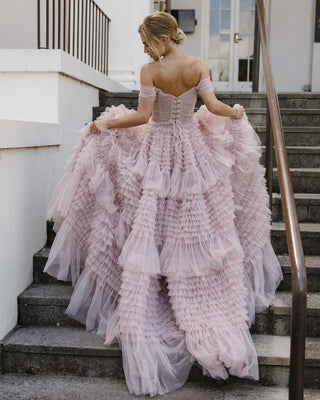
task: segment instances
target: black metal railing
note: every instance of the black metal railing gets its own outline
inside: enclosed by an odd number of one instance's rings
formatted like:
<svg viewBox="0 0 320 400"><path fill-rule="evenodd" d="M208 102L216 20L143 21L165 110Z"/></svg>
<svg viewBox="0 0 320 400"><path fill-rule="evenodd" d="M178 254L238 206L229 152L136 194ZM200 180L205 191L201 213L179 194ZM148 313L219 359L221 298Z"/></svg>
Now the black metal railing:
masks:
<svg viewBox="0 0 320 400"><path fill-rule="evenodd" d="M37 7L37 45L38 49L61 49L65 51L95 69L105 74L108 74L109 32L109 27L110 19L93 0L38 0Z"/></svg>
<svg viewBox="0 0 320 400"><path fill-rule="evenodd" d="M267 109L266 150L266 174L270 199L270 204L272 199L272 180L273 164L272 160L273 148L273 142L274 147L281 197L282 206L285 223L288 247L290 257L292 274L292 297L291 320L290 368L289 381L289 400L303 400L304 382L305 340L306 326L307 280L305 261L294 198L291 178L289 169L283 130L277 94L275 88L272 70L265 9L263 0L256 0L256 39L258 28L261 42L261 48L263 57L264 75L267 89L268 105ZM259 63L256 64L255 91L258 87L258 73ZM259 53L259 46L257 45L255 51L257 58Z"/></svg>

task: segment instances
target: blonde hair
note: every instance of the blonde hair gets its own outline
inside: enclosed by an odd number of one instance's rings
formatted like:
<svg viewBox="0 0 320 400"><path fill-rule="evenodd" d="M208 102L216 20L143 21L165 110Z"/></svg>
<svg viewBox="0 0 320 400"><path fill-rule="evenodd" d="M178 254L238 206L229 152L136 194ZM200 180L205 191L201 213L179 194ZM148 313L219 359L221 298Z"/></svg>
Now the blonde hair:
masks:
<svg viewBox="0 0 320 400"><path fill-rule="evenodd" d="M170 13L162 12L158 11L148 15L143 22L139 27L138 32L143 35L152 51L157 55L160 60L161 56L158 51L153 44L153 42L160 42L160 36L167 36L170 40L179 45L184 41L185 35L183 31L178 27L177 21Z"/></svg>

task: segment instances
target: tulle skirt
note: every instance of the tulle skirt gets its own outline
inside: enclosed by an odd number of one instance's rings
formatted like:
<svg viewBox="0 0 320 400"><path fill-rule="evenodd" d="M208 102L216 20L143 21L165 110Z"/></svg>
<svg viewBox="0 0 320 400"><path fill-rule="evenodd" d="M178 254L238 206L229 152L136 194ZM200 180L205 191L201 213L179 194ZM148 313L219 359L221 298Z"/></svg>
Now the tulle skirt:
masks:
<svg viewBox="0 0 320 400"><path fill-rule="evenodd" d="M156 395L171 391L183 385L195 360L203 369L203 373L212 377L226 379L229 374L258 380L258 366L256 353L249 330L255 314L267 308L282 277L281 269L270 242L270 214L263 167L259 163L261 152L259 139L246 118L236 120L212 115L203 105L190 121L184 123L151 121L145 125L126 129L106 130L99 135L89 134L89 124L82 129L63 176L55 191L48 216L55 221L56 236L44 271L59 279L72 281L74 292L66 312L71 317L85 324L87 329L104 337L106 346L117 342L121 348L127 385L130 393ZM101 118L115 118L132 112L122 105L106 109Z"/></svg>

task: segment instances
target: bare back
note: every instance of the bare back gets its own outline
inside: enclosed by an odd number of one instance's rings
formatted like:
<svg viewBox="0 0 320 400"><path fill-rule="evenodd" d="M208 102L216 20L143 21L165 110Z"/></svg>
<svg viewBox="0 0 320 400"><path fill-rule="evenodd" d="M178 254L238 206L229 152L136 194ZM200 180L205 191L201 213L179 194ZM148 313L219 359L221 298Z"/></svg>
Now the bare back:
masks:
<svg viewBox="0 0 320 400"><path fill-rule="evenodd" d="M181 53L178 57L164 57L161 62L159 61L149 64L154 86L160 89L165 93L171 94L175 96L179 96L185 92L198 84L201 79L201 70L202 60Z"/></svg>

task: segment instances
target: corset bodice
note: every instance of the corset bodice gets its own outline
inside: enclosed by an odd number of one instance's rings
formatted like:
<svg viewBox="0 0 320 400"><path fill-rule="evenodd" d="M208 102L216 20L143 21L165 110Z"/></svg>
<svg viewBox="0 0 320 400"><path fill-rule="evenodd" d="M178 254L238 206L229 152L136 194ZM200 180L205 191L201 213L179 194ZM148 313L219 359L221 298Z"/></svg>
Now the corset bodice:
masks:
<svg viewBox="0 0 320 400"><path fill-rule="evenodd" d="M156 122L166 122L170 121L182 123L190 122L193 117L194 109L197 97L197 94L201 94L212 91L212 86L209 77L200 81L199 84L186 91L179 96L175 96L168 93L164 93L161 89L154 86L141 86L139 98L145 101L153 101L154 105L152 113L152 120Z"/></svg>
<svg viewBox="0 0 320 400"><path fill-rule="evenodd" d="M196 87L194 87L189 90L185 92L181 95L177 97L167 93L162 92L160 89L156 88L157 95L152 114L152 119L157 122L173 121L174 122L178 121L179 122L190 121L193 117L194 109L196 101L196 96L197 94Z"/></svg>

